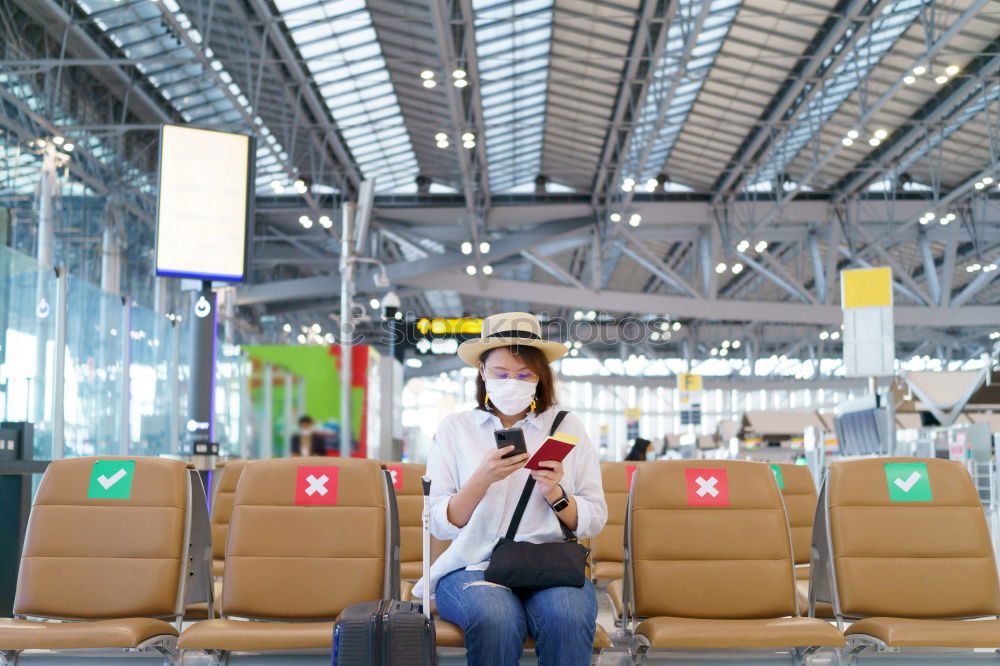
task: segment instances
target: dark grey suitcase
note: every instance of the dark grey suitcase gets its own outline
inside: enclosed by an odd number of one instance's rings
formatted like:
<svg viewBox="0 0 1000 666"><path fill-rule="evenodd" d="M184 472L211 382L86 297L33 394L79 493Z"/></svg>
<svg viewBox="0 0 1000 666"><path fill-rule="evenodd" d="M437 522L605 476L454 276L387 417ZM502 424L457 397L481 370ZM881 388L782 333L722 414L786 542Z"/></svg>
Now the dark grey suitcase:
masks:
<svg viewBox="0 0 1000 666"><path fill-rule="evenodd" d="M436 662L435 628L432 620L423 614L421 604L392 600L381 600L350 605L342 612L334 632L333 645L333 666L433 666Z"/></svg>

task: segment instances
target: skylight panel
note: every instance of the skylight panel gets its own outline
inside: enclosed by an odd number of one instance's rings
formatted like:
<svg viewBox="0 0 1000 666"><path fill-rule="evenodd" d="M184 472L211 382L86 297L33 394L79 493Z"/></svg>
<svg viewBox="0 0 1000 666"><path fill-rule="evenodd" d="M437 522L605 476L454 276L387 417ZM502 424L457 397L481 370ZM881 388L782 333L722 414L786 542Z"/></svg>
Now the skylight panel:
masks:
<svg viewBox="0 0 1000 666"><path fill-rule="evenodd" d="M547 101L547 86L553 14L553 0L517 0L502 2L491 0L473 0L477 49L481 79L480 92L485 123L485 137L491 190L503 191L522 183L533 181L541 169L544 115Z"/></svg>
<svg viewBox="0 0 1000 666"><path fill-rule="evenodd" d="M747 189L762 182L773 180L785 172L788 166L800 152L815 136L856 87L871 71L905 31L918 17L925 0L896 0L885 9L880 17L875 20L868 31L853 43L852 50L832 74L819 83L823 87L810 101L808 106L789 131L784 134L777 146L769 152L765 160L747 181Z"/></svg>
<svg viewBox="0 0 1000 666"><path fill-rule="evenodd" d="M418 165L401 114L381 114L385 108L399 109L398 102L370 16L362 0L335 0L323 3L318 13L310 12L308 29L296 29L302 25L302 13L292 13L293 8L302 7L302 0L276 0L275 4L281 13L297 47L307 62L307 66L321 86L320 91L354 158L366 176L378 175L376 187L378 191L390 191L413 182L418 172ZM406 135L405 143L401 148L397 136ZM348 127L366 122L366 126Z"/></svg>
<svg viewBox="0 0 1000 666"><path fill-rule="evenodd" d="M637 123L634 129L623 171L623 178L631 178L637 182L643 182L659 174L704 83L740 6L740 0L713 0L701 29L695 38L686 62L684 53L689 31L702 10L704 0L681 0L669 29L664 50L657 60L656 69ZM669 106L661 108L668 100Z"/></svg>

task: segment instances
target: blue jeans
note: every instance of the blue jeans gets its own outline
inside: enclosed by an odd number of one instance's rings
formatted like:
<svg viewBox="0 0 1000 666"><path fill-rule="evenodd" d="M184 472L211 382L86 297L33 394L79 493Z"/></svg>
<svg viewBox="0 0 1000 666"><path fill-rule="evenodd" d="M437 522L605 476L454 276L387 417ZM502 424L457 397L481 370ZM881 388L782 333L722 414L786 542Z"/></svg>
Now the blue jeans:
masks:
<svg viewBox="0 0 1000 666"><path fill-rule="evenodd" d="M589 579L582 588L560 587L516 593L509 588L485 582L483 571L467 571L463 569L452 572L439 581L436 590L437 609L441 618L457 625L464 631L468 664L475 666L515 666L522 655L524 641L529 635L535 639L540 666L584 666L590 663L597 612L596 592Z"/></svg>

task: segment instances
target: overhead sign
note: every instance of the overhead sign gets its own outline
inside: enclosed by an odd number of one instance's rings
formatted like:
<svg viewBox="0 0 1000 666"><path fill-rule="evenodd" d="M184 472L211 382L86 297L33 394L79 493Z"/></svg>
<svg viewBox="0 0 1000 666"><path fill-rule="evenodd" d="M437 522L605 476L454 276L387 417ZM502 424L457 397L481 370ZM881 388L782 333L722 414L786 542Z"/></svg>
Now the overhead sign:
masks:
<svg viewBox="0 0 1000 666"><path fill-rule="evenodd" d="M694 426L701 425L702 419L701 407L702 391L702 376L689 373L678 374L678 409L682 426Z"/></svg>
<svg viewBox="0 0 1000 666"><path fill-rule="evenodd" d="M254 154L252 137L246 135L170 125L163 125L160 135L156 237L156 275L161 276L184 277L213 280L241 281L245 278L252 216Z"/></svg>
<svg viewBox="0 0 1000 666"><path fill-rule="evenodd" d="M135 460L110 460L102 461L98 460L93 463L87 497L89 499L130 499L135 465Z"/></svg>
<svg viewBox="0 0 1000 666"><path fill-rule="evenodd" d="M417 330L424 335L430 334L439 335L472 334L480 334L482 330L482 320L478 318L464 317L466 318L423 318L418 320L416 324Z"/></svg>
<svg viewBox="0 0 1000 666"><path fill-rule="evenodd" d="M891 267L886 267L841 271L841 301L844 319L843 351L844 355L845 377L867 377L892 376L895 371L894 325Z"/></svg>

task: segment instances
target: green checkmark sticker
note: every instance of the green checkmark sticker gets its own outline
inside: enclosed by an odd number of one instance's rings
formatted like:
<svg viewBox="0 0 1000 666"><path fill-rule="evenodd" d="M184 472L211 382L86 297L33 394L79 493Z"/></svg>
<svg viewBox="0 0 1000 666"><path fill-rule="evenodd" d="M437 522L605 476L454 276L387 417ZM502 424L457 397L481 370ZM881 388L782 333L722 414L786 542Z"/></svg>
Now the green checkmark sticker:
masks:
<svg viewBox="0 0 1000 666"><path fill-rule="evenodd" d="M929 477L925 463L886 463L884 466L890 501L898 502L932 501L933 497Z"/></svg>
<svg viewBox="0 0 1000 666"><path fill-rule="evenodd" d="M776 481L779 488L783 490L785 486L782 473L779 465L775 464L771 464L770 467L774 475Z"/></svg>
<svg viewBox="0 0 1000 666"><path fill-rule="evenodd" d="M108 461L97 461L93 464L87 498L92 499L130 499L135 464L135 460L110 460Z"/></svg>

